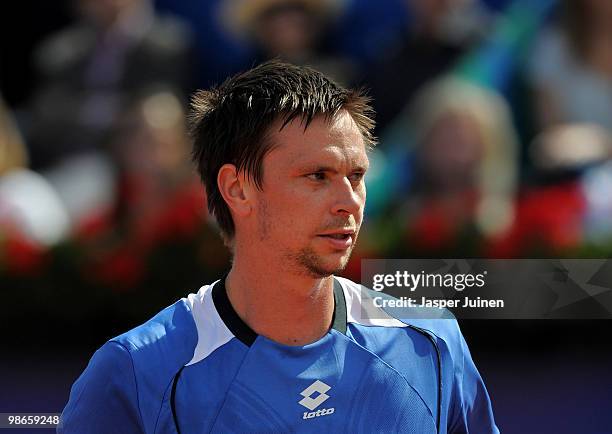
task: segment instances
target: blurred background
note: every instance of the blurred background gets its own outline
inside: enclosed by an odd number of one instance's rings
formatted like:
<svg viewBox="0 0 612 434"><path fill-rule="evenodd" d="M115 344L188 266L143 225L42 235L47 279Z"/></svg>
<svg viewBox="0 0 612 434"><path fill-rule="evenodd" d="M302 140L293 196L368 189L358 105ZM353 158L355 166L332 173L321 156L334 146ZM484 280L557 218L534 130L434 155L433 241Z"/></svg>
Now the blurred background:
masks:
<svg viewBox="0 0 612 434"><path fill-rule="evenodd" d="M223 275L230 259L206 210L206 198L191 165L184 117L191 92L220 82L229 75L273 57L316 67L347 86L366 86L374 100L380 144L371 155L366 216L359 243L345 275L360 281L360 258L612 258L612 0L68 0L49 2L23 0L3 4L0 70L0 315L3 333L0 354L0 412L60 412L67 401L70 387L96 349L110 338L141 323L167 305ZM464 320L460 324L491 394L498 423L503 433L612 433L612 321L586 320Z"/></svg>

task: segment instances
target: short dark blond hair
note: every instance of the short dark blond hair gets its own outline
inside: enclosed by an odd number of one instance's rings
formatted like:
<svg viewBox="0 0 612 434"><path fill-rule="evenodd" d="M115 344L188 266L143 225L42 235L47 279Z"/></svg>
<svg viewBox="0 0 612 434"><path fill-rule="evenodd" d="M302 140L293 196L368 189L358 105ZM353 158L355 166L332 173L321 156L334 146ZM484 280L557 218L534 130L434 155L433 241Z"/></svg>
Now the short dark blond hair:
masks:
<svg viewBox="0 0 612 434"><path fill-rule="evenodd" d="M234 164L238 171L243 171L261 190L263 177L262 163L265 156L274 146L266 137L272 124L280 119L282 123L281 130L294 119L300 118L306 129L315 116L322 115L329 121L341 110L348 112L362 134L367 148L372 148L376 141L372 133L374 125L373 114L369 99L362 89L345 89L321 73L308 67L298 66L273 60L227 79L224 83L211 89L196 92L192 99L192 109L190 117L191 134L194 141L193 158L206 189L209 212L214 215L226 240L231 240L235 232L235 226L229 209L218 189L217 180L219 169L225 164Z"/></svg>

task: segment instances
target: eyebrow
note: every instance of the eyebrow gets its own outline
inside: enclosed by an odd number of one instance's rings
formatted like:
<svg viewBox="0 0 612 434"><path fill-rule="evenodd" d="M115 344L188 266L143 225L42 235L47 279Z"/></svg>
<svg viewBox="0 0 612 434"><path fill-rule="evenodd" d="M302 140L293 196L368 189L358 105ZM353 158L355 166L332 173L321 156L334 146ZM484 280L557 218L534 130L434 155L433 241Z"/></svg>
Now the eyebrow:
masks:
<svg viewBox="0 0 612 434"><path fill-rule="evenodd" d="M336 167L323 165L314 163L310 165L306 164L302 166L302 170L312 172L331 172L336 173L337 171ZM357 171L365 172L369 169L369 165L358 164L353 167L352 172Z"/></svg>

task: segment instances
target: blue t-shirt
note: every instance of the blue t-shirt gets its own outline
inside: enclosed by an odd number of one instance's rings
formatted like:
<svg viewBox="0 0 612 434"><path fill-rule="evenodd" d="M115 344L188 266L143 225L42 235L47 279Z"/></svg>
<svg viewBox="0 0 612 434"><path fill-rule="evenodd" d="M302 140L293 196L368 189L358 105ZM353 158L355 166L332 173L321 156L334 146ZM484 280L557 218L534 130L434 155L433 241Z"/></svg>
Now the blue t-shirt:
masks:
<svg viewBox="0 0 612 434"><path fill-rule="evenodd" d="M416 433L498 433L486 388L471 358L455 319L398 319L371 304L372 292L346 279L336 277L334 281L335 310L333 324L328 333L316 342L303 346L287 346L258 335L241 320L230 303L222 279L173 304L142 325L109 341L95 353L86 369L72 387L69 401L62 414L57 433Z"/></svg>

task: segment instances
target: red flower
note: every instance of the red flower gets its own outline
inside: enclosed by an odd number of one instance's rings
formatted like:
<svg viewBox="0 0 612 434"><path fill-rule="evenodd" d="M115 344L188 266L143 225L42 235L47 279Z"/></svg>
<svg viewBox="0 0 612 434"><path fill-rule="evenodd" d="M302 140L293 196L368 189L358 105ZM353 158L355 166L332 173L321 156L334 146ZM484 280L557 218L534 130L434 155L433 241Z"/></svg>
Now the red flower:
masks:
<svg viewBox="0 0 612 434"><path fill-rule="evenodd" d="M121 246L120 248L107 253L100 257L96 258L87 270L89 277L94 277L97 281L121 290L125 290L134 287L141 282L145 274L145 268L143 255L131 249L131 246Z"/></svg>
<svg viewBox="0 0 612 434"><path fill-rule="evenodd" d="M547 252L562 252L579 246L583 239L583 219L586 208L586 204L580 184L574 181L561 184L530 190L525 193L518 202L516 218L514 224L506 234L491 244L489 251L489 257L519 257L534 251Z"/></svg>
<svg viewBox="0 0 612 434"><path fill-rule="evenodd" d="M23 237L16 234L9 234L4 243L4 261L7 271L14 274L23 275L39 274L42 270L46 262L46 248L30 241Z"/></svg>

